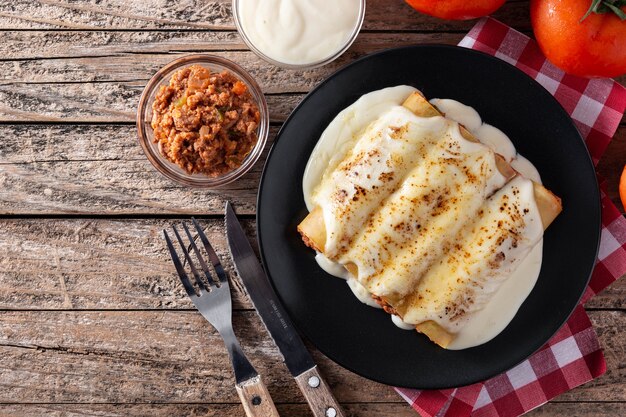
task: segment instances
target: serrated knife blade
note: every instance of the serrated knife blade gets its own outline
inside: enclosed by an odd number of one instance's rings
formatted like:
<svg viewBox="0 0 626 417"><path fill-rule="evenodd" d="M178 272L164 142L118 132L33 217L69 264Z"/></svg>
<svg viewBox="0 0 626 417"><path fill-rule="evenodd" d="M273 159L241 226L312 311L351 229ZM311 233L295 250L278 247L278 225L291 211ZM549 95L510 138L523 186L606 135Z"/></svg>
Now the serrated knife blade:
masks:
<svg viewBox="0 0 626 417"><path fill-rule="evenodd" d="M249 295L263 323L283 356L286 365L305 397L315 417L340 417L344 415L340 407L326 383L319 373L315 364L283 307L280 303L263 268L258 260L236 215L231 205L227 202L225 215L227 239L235 267L246 288Z"/></svg>

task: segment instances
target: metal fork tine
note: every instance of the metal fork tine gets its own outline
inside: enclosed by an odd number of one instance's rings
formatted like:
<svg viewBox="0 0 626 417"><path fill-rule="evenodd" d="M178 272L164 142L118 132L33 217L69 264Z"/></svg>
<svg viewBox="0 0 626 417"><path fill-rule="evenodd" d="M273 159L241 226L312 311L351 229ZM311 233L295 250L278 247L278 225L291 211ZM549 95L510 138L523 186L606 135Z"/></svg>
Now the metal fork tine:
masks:
<svg viewBox="0 0 626 417"><path fill-rule="evenodd" d="M192 221L204 246L206 251L212 264L215 269L221 283L228 283L226 274L222 266L216 253L207 238L198 222L192 216Z"/></svg>
<svg viewBox="0 0 626 417"><path fill-rule="evenodd" d="M172 224L172 228L181 248L186 259L194 276L197 283L201 290L201 291L206 289L196 268L195 267L186 247L185 247L184 243L175 226Z"/></svg>
<svg viewBox="0 0 626 417"><path fill-rule="evenodd" d="M193 238L186 224L182 223L183 227L190 242L192 248L209 283L211 286L214 281L209 268L197 247Z"/></svg>
<svg viewBox="0 0 626 417"><path fill-rule="evenodd" d="M195 291L187 275L170 238L165 229L163 232L167 245L169 251L176 270L183 285L186 291L191 298L196 297Z"/></svg>
<svg viewBox="0 0 626 417"><path fill-rule="evenodd" d="M207 255L201 254L199 246L191 236L190 229L184 222L183 227L189 240L189 245L185 246L181 235L174 225L172 229L186 258L179 256L174 247L175 245L165 229L163 232L167 246L180 279L191 300L203 317L213 325L222 337L231 359L237 384L241 384L258 376L258 374L243 352L233 331L232 324L232 301L228 283L224 270L219 264L219 260L208 242L207 238L194 220L195 226L207 252L209 258L214 265L220 279L219 283L206 261ZM199 262L209 281L208 290L206 283L200 281L201 275L192 262L192 249L198 259L194 262ZM198 293L188 269L184 266L184 261L188 261L191 269L201 289Z"/></svg>

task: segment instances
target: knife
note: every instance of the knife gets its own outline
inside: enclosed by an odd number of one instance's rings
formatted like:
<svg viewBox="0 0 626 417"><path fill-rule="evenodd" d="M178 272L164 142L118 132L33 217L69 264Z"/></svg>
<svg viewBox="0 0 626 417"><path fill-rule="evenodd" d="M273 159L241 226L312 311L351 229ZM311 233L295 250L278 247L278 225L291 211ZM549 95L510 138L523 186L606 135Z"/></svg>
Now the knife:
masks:
<svg viewBox="0 0 626 417"><path fill-rule="evenodd" d="M320 374L310 354L307 350L283 307L280 303L239 222L231 205L227 201L226 208L226 226L228 242L235 267L247 290L253 303L267 330L282 354L285 363L312 410L315 417L344 417L344 414L325 381Z"/></svg>

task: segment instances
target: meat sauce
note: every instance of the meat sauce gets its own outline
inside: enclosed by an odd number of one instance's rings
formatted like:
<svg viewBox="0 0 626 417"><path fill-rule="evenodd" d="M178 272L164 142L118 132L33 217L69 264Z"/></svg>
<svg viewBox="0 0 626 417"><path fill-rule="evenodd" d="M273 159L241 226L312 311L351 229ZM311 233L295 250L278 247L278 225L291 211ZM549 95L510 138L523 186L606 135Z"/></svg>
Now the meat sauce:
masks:
<svg viewBox="0 0 626 417"><path fill-rule="evenodd" d="M239 167L254 147L258 140L257 132L260 120L260 111L245 83L228 71L217 73L199 65L192 65L173 74L168 85L161 86L152 105L153 111L151 125L154 131L154 140L163 156L190 174L200 173L212 177L218 177Z"/></svg>

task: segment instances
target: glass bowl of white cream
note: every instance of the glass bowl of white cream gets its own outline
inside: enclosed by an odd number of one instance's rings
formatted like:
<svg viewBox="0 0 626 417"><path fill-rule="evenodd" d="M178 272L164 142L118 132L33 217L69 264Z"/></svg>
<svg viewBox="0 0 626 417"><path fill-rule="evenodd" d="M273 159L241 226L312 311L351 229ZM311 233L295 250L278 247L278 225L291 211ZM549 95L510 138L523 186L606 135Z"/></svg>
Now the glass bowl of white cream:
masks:
<svg viewBox="0 0 626 417"><path fill-rule="evenodd" d="M308 69L324 65L334 60L346 51L357 37L364 19L366 0L233 0L232 7L234 21L241 36L250 49L263 59L277 66L290 69Z"/></svg>

